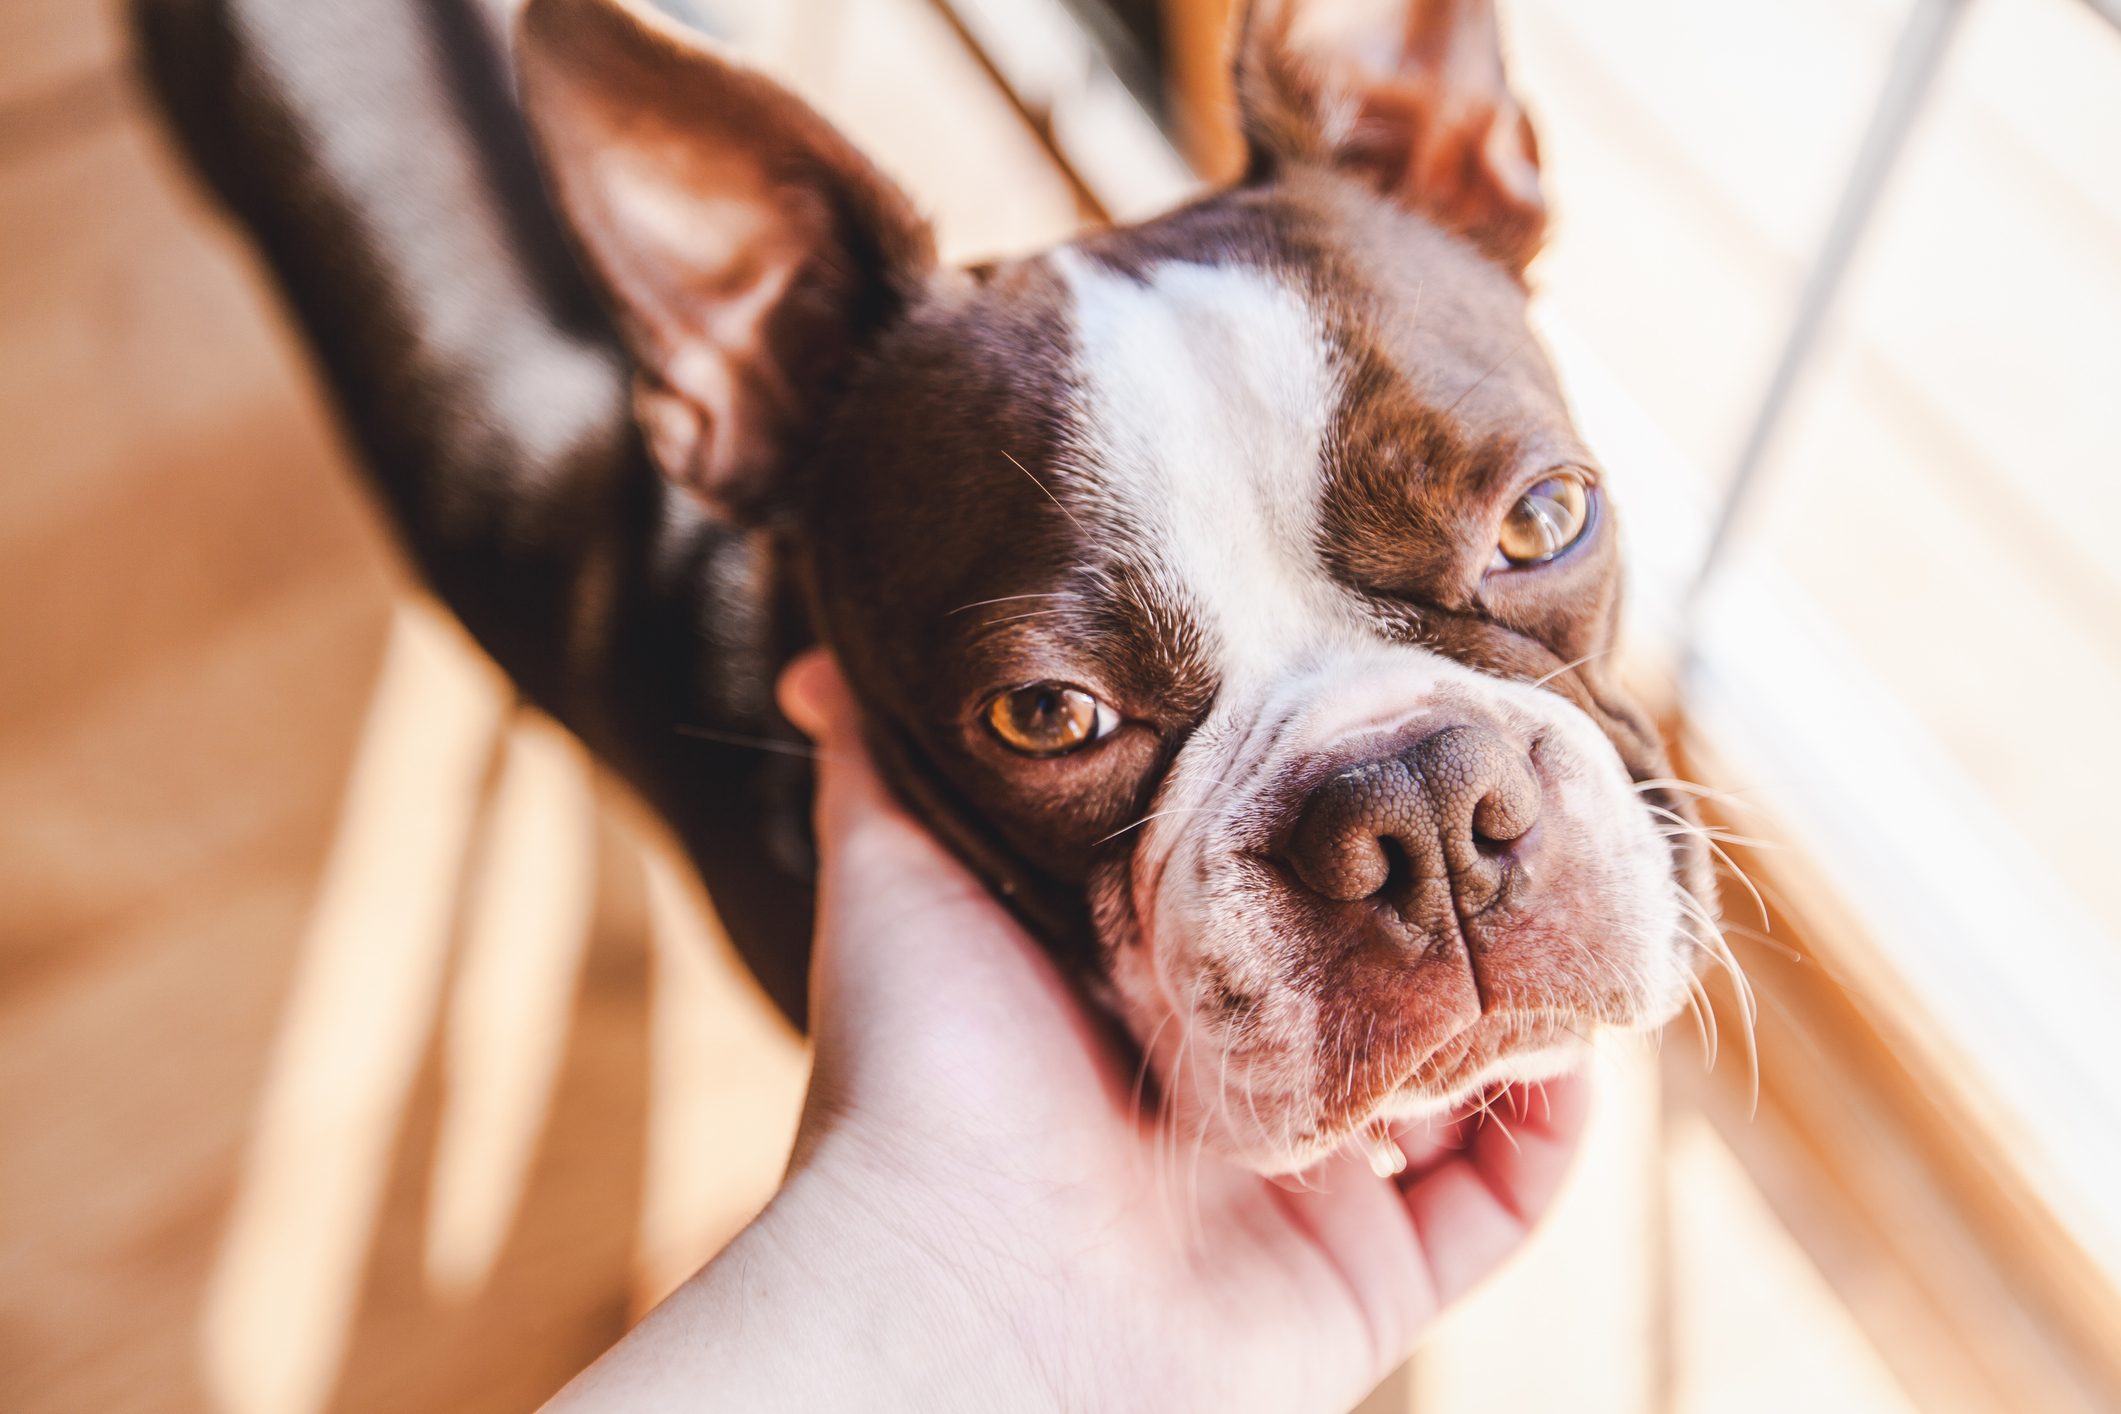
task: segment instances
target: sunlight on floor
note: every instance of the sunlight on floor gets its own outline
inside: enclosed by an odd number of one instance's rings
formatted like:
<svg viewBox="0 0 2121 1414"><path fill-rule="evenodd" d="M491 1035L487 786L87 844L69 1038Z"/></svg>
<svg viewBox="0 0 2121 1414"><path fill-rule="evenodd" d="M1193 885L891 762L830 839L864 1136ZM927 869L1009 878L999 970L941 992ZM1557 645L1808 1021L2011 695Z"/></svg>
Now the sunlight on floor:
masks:
<svg viewBox="0 0 2121 1414"><path fill-rule="evenodd" d="M620 847L600 856L598 830L604 807L582 748L545 718L512 711L504 686L454 627L424 604L399 610L377 682L257 1115L256 1132L213 1275L202 1333L208 1385L216 1407L241 1414L303 1414L331 1401L377 1255L378 1225L394 1166L420 1151L407 1145L408 1102L424 1056L439 1055L441 1099L425 1190L421 1256L428 1288L445 1303L469 1302L487 1287L516 1229L552 1113L592 938L603 906L599 859L635 880L650 940L648 1086L630 1310L643 1312L712 1255L770 1196L783 1166L807 1072L807 1054L741 975L698 886L659 829L624 804Z"/></svg>
<svg viewBox="0 0 2121 1414"><path fill-rule="evenodd" d="M402 1111L437 1013L446 968L452 906L506 699L491 667L466 652L459 632L427 606L399 610L298 965L239 1191L213 1275L202 1334L207 1382L219 1407L241 1414L297 1414L322 1407L336 1373L356 1304Z"/></svg>
<svg viewBox="0 0 2121 1414"><path fill-rule="evenodd" d="M808 1051L775 1017L735 966L689 867L671 850L652 844L644 852L652 945L649 1113L633 1310L643 1313L707 1260L762 1207L780 1181L808 1073Z"/></svg>
<svg viewBox="0 0 2121 1414"><path fill-rule="evenodd" d="M464 922L462 952L451 994L444 1041L446 1096L432 1179L426 1253L428 1276L440 1292L460 1299L475 1294L489 1277L520 1205L565 1050L570 1011L590 934L595 897L595 814L587 756L572 738L544 718L527 714L512 728L504 767L492 801Z"/></svg>

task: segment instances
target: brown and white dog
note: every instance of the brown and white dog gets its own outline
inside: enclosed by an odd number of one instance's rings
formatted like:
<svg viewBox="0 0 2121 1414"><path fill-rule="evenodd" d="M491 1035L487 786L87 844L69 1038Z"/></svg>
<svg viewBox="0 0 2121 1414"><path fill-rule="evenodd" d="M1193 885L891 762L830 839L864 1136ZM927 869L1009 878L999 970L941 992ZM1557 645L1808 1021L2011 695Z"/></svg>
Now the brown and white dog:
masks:
<svg viewBox="0 0 2121 1414"><path fill-rule="evenodd" d="M787 732L770 700L776 667L822 635L867 707L874 751L901 792L1132 1029L1188 1130L1241 1163L1285 1172L1361 1135L1388 1165L1381 1121L1439 1111L1499 1081L1551 1074L1598 1030L1655 1027L1682 1006L1706 936L1707 861L1649 723L1615 677L1621 558L1612 503L1526 324L1525 271L1543 227L1532 133L1504 85L1493 16L1483 0L1331 0L1255 8L1241 34L1238 81L1251 168L1238 185L1161 218L1025 259L943 270L911 205L849 143L794 97L688 32L613 0L530 0L518 42L519 112L484 0L134 0L142 56L179 137L271 264L414 562L530 698L565 721L646 795L686 843L734 942L782 1009L800 1020L811 886L802 866L803 763L736 743Z"/></svg>
<svg viewBox="0 0 2121 1414"><path fill-rule="evenodd" d="M1682 1007L1700 950L1690 935L1708 872L1650 723L1616 680L1621 554L1612 502L1526 323L1525 271L1544 225L1532 131L1504 84L1493 14L1480 0L1253 8L1240 39L1238 84L1251 168L1240 183L1151 222L1093 234L1033 257L943 269L912 206L853 146L795 97L689 33L617 0L530 0L518 47L524 102L556 200L637 364L634 407L655 462L722 515L784 536L813 616L867 708L875 751L898 787L1058 947L1079 949L1094 983L1145 1049L1189 1132L1261 1172L1291 1171L1391 1120L1437 1113L1495 1084L1554 1075L1595 1031L1656 1027Z"/></svg>

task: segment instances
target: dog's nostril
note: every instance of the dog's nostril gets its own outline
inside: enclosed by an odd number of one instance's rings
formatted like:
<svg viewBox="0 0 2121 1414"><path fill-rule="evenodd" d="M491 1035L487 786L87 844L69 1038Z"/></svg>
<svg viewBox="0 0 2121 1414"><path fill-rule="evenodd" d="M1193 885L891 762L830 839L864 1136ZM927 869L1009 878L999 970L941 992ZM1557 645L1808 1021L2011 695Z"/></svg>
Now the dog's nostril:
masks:
<svg viewBox="0 0 2121 1414"><path fill-rule="evenodd" d="M1433 813L1432 820L1447 854L1455 859L1463 844L1488 855L1501 852L1528 834L1540 815L1541 791L1524 752L1493 731L1463 725L1438 731L1417 743L1412 754Z"/></svg>
<svg viewBox="0 0 2121 1414"><path fill-rule="evenodd" d="M1388 835L1377 838L1377 849L1385 865L1382 881L1362 897L1380 898L1398 908L1406 907L1415 894L1421 873L1409 848L1399 839Z"/></svg>
<svg viewBox="0 0 2121 1414"><path fill-rule="evenodd" d="M1344 769L1320 786L1305 803L1289 841L1285 860L1311 892L1336 901L1411 894L1424 873L1449 876L1455 889L1489 894L1500 882L1498 857L1514 850L1538 821L1542 793L1524 752L1493 731L1471 725L1439 730L1391 756Z"/></svg>
<svg viewBox="0 0 2121 1414"><path fill-rule="evenodd" d="M1378 847L1386 867L1385 878L1377 892L1389 892L1412 884L1415 877L1413 862L1405 846L1397 838L1386 836L1378 839Z"/></svg>
<svg viewBox="0 0 2121 1414"><path fill-rule="evenodd" d="M1538 792L1534 781L1528 789L1505 790L1492 789L1482 796L1474 809L1470 821L1473 841L1476 847L1489 854L1505 852L1528 833L1537 820Z"/></svg>
<svg viewBox="0 0 2121 1414"><path fill-rule="evenodd" d="M1304 806L1287 848L1287 861L1310 891L1335 901L1352 901L1372 896L1387 887L1395 873L1412 875L1406 848L1395 837L1395 822L1419 818L1419 787L1405 761L1389 758L1344 769L1315 790Z"/></svg>

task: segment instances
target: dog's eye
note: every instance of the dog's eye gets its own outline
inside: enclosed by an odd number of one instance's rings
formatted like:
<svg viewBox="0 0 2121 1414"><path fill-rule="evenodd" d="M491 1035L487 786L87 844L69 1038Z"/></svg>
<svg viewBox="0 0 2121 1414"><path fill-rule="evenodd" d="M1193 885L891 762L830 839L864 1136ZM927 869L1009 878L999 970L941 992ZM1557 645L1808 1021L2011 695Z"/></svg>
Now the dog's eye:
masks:
<svg viewBox="0 0 2121 1414"><path fill-rule="evenodd" d="M1520 497L1502 523L1497 550L1496 567L1532 565L1553 559L1571 546L1583 534L1589 519L1590 500L1587 485L1578 473L1564 472L1545 478Z"/></svg>
<svg viewBox="0 0 2121 1414"><path fill-rule="evenodd" d="M1025 755L1050 756L1068 753L1102 738L1117 725L1117 714L1088 692L1071 685L1055 682L1039 682L1001 693L991 700L984 713L989 727L1006 746Z"/></svg>

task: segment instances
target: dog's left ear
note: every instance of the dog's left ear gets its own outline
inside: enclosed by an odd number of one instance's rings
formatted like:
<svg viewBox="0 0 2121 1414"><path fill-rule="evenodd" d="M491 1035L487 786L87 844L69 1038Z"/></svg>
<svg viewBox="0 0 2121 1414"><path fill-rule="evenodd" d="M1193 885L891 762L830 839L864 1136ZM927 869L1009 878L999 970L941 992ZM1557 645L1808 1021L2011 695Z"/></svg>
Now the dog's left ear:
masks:
<svg viewBox="0 0 2121 1414"><path fill-rule="evenodd" d="M782 472L815 432L857 352L905 305L934 264L932 237L903 194L826 121L791 93L682 28L624 0L529 0L518 33L523 101L552 190L636 360L635 406L651 452L665 472L722 513L755 518L774 501Z"/></svg>
<svg viewBox="0 0 2121 1414"><path fill-rule="evenodd" d="M1506 81L1493 0L1247 0L1238 39L1235 86L1254 179L1293 163L1327 164L1361 177L1383 193L1472 241L1519 276L1540 247L1545 225L1536 137Z"/></svg>

